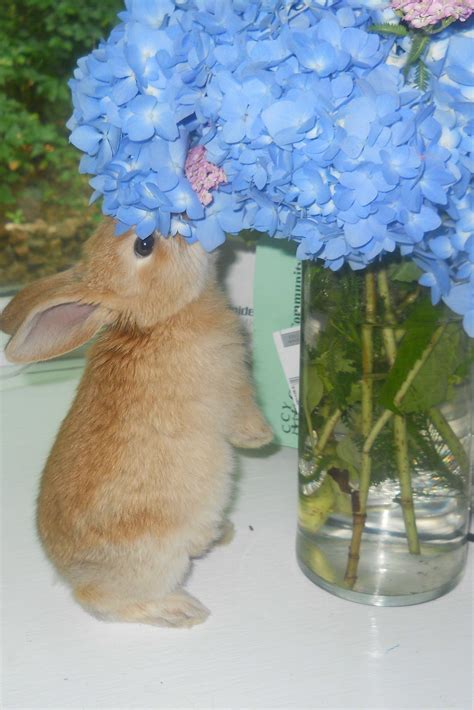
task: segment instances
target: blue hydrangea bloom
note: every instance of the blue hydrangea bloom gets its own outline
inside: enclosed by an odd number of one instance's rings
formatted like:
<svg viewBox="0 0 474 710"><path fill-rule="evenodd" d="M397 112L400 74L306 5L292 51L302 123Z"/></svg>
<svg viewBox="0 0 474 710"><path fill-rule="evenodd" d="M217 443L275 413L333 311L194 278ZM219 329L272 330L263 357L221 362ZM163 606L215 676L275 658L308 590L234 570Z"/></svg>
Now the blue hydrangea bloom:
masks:
<svg viewBox="0 0 474 710"><path fill-rule="evenodd" d="M153 0L126 0L119 24L91 55L80 60L71 83L74 106L70 141L84 153L79 169L92 175L93 199L103 197L103 212L116 218L118 234L133 226L141 239L158 230L166 236L178 233L211 251L223 242L226 234L251 228L296 241L298 258L321 259L334 271L346 263L357 270L393 251L411 256L424 272L419 282L431 289L433 303L442 299L463 318L467 332L474 336L474 273L471 176L473 164L471 150L474 125L470 104L474 90L474 68L468 61L472 31L467 23L461 30L450 28L433 39L427 61L433 78L428 91L423 93L406 82L400 67L407 43L368 32L370 23L397 20L383 0ZM185 175L185 160L190 147L205 145L208 159L223 168L228 182L213 193L213 202L203 207Z"/></svg>

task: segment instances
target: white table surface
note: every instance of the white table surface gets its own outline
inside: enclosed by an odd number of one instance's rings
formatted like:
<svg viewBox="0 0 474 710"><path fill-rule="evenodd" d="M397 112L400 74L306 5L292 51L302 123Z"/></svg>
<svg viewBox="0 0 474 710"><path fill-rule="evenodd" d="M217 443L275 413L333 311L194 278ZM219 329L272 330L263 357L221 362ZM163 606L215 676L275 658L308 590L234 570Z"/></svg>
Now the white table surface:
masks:
<svg viewBox="0 0 474 710"><path fill-rule="evenodd" d="M373 608L342 601L311 584L298 569L294 553L296 509L295 450L284 449L268 457L241 457L239 465L241 472L234 515L236 535L231 546L217 549L196 564L188 588L213 611L207 623L189 630L174 630L127 624L105 624L87 615L72 600L68 590L58 583L41 550L34 528L34 506L40 471L60 421L69 406L78 378L78 370L68 371L48 382L48 377L36 375L11 379L2 396L2 708L306 708L393 709L452 708L467 710L473 705L473 652L472 559L462 583L446 597L424 605L402 608Z"/></svg>

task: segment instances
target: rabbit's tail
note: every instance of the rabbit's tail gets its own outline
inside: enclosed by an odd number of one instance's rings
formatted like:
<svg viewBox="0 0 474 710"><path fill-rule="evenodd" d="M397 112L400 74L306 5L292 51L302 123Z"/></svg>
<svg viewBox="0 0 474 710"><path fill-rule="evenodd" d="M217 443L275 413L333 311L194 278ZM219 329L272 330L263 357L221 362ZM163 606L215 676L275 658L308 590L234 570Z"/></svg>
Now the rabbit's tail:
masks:
<svg viewBox="0 0 474 710"><path fill-rule="evenodd" d="M181 586L188 572L190 565L190 559L187 553L174 547L164 547L153 541L148 540L128 546L106 563L94 564L87 563L76 567L73 573L66 576L72 585L75 598L87 612L103 620L110 621L137 622L160 626L177 627L188 627L204 622L210 613L200 602L185 591Z"/></svg>

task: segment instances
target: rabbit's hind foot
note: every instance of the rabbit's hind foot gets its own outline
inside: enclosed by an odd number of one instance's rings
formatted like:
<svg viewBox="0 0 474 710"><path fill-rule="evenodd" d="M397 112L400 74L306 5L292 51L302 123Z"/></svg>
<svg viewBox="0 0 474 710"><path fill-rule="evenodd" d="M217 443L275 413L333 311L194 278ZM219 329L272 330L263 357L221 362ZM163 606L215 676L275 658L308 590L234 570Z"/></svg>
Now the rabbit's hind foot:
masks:
<svg viewBox="0 0 474 710"><path fill-rule="evenodd" d="M133 601L119 605L112 598L108 603L106 598L92 585L85 585L75 589L74 596L84 609L94 616L104 621L119 622L140 623L165 627L190 627L204 622L210 614L209 610L198 600L181 588L160 599L147 601Z"/></svg>

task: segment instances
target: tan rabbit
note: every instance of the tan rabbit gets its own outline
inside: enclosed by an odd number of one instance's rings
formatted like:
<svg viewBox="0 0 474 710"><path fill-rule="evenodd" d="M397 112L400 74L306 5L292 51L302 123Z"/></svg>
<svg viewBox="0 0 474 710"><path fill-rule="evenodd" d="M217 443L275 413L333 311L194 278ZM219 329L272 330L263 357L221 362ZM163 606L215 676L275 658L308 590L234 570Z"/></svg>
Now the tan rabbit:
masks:
<svg viewBox="0 0 474 710"><path fill-rule="evenodd" d="M107 326L89 352L87 365L72 407L63 422L43 472L38 503L38 528L45 550L63 579L72 587L76 599L86 610L103 619L171 626L190 626L204 621L209 611L182 588L192 558L201 555L230 528L223 517L231 490L232 446L253 448L267 444L273 437L257 406L245 364L245 348L238 321L215 282L214 257L207 254L198 243L190 245L180 237L165 239L157 235L141 243L132 232L116 238L113 221L105 221L86 245L83 261L68 271L26 286L3 311L0 327L12 335L5 353L12 362L24 363L55 357L80 345Z"/></svg>

